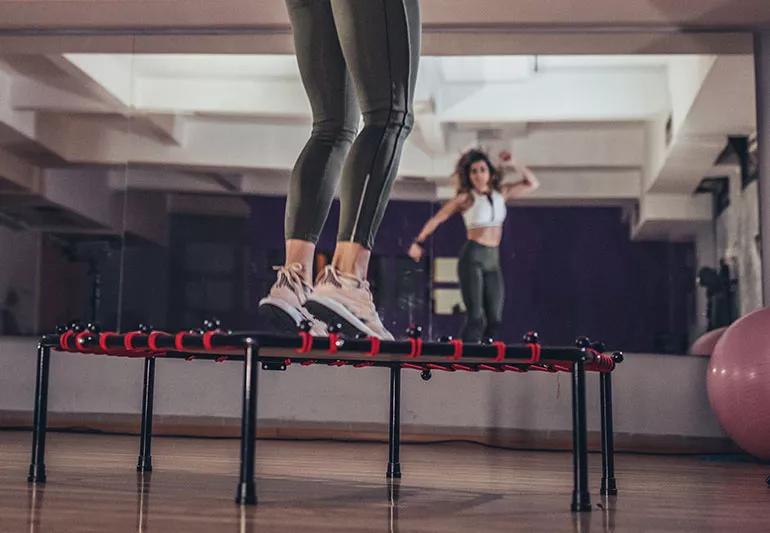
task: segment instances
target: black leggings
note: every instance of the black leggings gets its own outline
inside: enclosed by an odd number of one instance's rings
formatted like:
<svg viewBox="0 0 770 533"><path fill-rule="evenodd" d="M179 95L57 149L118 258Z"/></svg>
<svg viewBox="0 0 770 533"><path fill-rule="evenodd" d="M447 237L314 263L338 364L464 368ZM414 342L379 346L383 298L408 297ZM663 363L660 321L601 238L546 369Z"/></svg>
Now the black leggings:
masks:
<svg viewBox="0 0 770 533"><path fill-rule="evenodd" d="M458 263L458 274L460 282L463 300L467 311L467 317L462 333L462 339L467 342L478 342L491 338L495 338L501 324L504 300L504 286L503 277L500 267L499 248L482 245L472 240L468 240L461 251Z"/></svg>
<svg viewBox="0 0 770 533"><path fill-rule="evenodd" d="M312 108L313 124L311 136L297 160L291 177L286 209L285 238L317 242L338 185L341 210L337 241L353 241L370 249L382 218L397 171L404 141L412 129L414 117L412 107L420 49L420 17L418 0L286 0L293 30L296 54L302 80ZM355 137L362 111L365 126Z"/></svg>

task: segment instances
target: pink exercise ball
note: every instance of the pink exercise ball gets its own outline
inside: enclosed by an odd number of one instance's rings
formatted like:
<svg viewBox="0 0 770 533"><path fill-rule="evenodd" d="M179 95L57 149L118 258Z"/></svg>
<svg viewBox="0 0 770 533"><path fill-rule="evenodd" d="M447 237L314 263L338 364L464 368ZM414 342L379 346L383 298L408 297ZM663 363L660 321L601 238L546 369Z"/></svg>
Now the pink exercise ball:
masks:
<svg viewBox="0 0 770 533"><path fill-rule="evenodd" d="M707 378L707 389L711 406L722 427L739 446L747 452L761 459L770 460L770 307L750 313L738 320L727 329L717 343L710 360Z"/></svg>
<svg viewBox="0 0 770 533"><path fill-rule="evenodd" d="M721 327L705 333L695 340L688 351L688 354L708 357L711 356L718 341L727 329L727 327Z"/></svg>

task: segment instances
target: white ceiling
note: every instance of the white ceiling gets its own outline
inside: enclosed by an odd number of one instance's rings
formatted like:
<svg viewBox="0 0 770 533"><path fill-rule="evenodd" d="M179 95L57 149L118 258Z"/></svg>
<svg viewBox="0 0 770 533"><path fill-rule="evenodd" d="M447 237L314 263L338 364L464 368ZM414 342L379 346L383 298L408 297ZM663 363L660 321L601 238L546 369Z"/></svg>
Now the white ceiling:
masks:
<svg viewBox="0 0 770 533"><path fill-rule="evenodd" d="M440 198L450 194L447 177L460 150L480 143L494 150L509 148L540 175L544 186L527 202L551 205L638 205L637 238L684 238L711 217L709 198L691 195L702 177L714 171L713 164L728 135L754 131L753 67L747 30L770 21L770 3L746 0L703 0L697 3L669 0L485 1L431 0L423 3L424 50L415 105L417 125L406 146L396 196L404 198ZM133 191L239 194L281 194L285 189L286 177L309 131L310 115L293 56L283 0L162 1L109 0L109 9L93 9L97 1L48 1L0 2L0 158L1 182L43 197L50 181L73 179L72 168L112 191L127 186ZM88 217L88 211L60 198L58 204ZM107 232L111 222L92 216ZM672 130L667 140L666 123L670 118ZM652 52L699 52L673 55Z"/></svg>
<svg viewBox="0 0 770 533"><path fill-rule="evenodd" d="M427 55L638 53L697 53L708 54L751 53L752 39L747 30L770 26L770 4L764 0L635 0L631 1L599 0L425 0L421 2L423 18L423 51ZM7 52L62 52L67 51L161 53L291 53L292 47L284 0L0 0L0 47ZM57 31L56 37L31 40L18 36Z"/></svg>

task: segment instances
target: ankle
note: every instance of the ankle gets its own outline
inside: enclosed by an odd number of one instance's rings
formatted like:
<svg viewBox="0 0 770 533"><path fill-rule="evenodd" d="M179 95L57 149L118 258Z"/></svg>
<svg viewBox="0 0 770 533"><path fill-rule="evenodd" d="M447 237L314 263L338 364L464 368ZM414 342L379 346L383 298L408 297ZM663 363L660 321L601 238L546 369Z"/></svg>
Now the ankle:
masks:
<svg viewBox="0 0 770 533"><path fill-rule="evenodd" d="M296 239L288 239L285 244L285 266L289 266L295 264L301 265L302 269L302 277L309 283L313 282L310 278L313 267L313 262L315 255L315 245L313 242Z"/></svg>
<svg viewBox="0 0 770 533"><path fill-rule="evenodd" d="M368 267L371 255L371 251L365 248L361 244L354 242L338 242L335 251L332 261L332 266L340 273L355 277L360 280L365 280L367 276Z"/></svg>

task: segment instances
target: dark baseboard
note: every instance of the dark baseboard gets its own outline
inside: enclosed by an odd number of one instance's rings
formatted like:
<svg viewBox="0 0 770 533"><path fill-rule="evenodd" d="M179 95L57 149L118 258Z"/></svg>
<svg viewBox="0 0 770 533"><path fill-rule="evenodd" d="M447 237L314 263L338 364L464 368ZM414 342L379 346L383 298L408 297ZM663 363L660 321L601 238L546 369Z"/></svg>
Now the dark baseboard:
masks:
<svg viewBox="0 0 770 533"><path fill-rule="evenodd" d="M541 450L571 450L572 436L569 430L546 431L503 428L452 427L403 424L401 431L402 443L424 443L450 441L464 441L503 448ZM360 441L387 442L388 432L387 424L292 421L263 419L258 422L257 437L264 439ZM615 433L615 447L618 452L688 454L740 453L740 449L728 438ZM157 436L174 436L220 438L238 438L240 434L240 419L223 417L156 415L153 419L153 434ZM48 413L48 428L54 431L93 432L139 435L139 415L90 413L84 414L62 413ZM32 413L23 411L0 411L0 429L30 429L32 425ZM589 449L598 451L600 447L600 431L588 431Z"/></svg>

